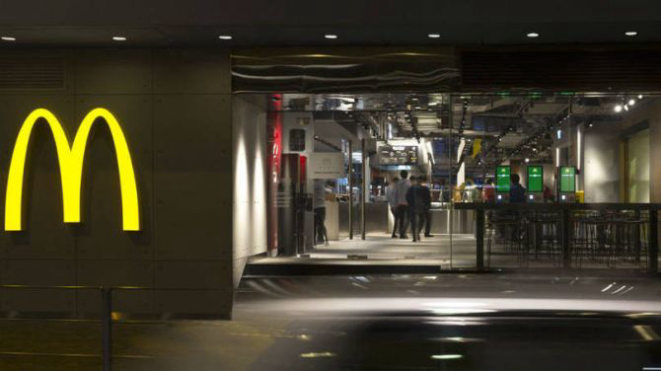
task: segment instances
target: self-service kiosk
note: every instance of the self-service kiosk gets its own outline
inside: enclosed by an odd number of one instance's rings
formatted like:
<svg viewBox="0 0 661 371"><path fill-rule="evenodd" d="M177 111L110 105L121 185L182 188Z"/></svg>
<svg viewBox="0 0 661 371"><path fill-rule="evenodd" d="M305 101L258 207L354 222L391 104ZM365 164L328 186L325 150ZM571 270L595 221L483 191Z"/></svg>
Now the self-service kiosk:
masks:
<svg viewBox="0 0 661 371"><path fill-rule="evenodd" d="M505 203L509 202L510 189L511 185L511 166L496 166L496 203Z"/></svg>
<svg viewBox="0 0 661 371"><path fill-rule="evenodd" d="M543 195L544 190L543 173L543 166L537 165L528 165L527 168L526 177L527 193L526 197L528 202L533 203L537 203L545 201Z"/></svg>
<svg viewBox="0 0 661 371"><path fill-rule="evenodd" d="M560 167L558 170L558 201L562 203L572 203L576 202L576 167L567 166L565 167Z"/></svg>

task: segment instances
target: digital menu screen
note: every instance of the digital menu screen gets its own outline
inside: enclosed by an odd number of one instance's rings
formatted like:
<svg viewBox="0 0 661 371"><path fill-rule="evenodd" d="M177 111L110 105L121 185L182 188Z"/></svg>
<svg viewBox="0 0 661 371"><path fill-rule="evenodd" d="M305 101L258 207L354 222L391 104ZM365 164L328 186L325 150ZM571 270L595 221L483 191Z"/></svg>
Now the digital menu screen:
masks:
<svg viewBox="0 0 661 371"><path fill-rule="evenodd" d="M576 171L576 167L560 167L560 193L575 193L576 191L575 181Z"/></svg>
<svg viewBox="0 0 661 371"><path fill-rule="evenodd" d="M497 166L496 169L496 192L508 193L510 191L511 179L510 181L511 170L511 166Z"/></svg>
<svg viewBox="0 0 661 371"><path fill-rule="evenodd" d="M543 166L527 166L527 192L533 192L538 193L543 192Z"/></svg>
<svg viewBox="0 0 661 371"><path fill-rule="evenodd" d="M379 148L379 165L408 165L413 166L418 165L418 146L394 146L384 145Z"/></svg>

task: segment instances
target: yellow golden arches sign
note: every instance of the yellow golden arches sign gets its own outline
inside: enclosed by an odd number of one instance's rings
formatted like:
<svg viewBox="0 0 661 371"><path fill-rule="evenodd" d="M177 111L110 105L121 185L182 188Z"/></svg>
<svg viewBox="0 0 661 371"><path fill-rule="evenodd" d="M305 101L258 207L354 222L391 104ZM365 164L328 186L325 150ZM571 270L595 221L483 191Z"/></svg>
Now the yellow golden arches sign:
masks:
<svg viewBox="0 0 661 371"><path fill-rule="evenodd" d="M23 182L27 151L33 128L35 124L40 118L44 119L49 126L54 138L60 167L63 199L64 223L79 223L81 219L81 186L84 157L88 139L92 126L98 118L103 118L110 130L114 145L117 159L120 181L123 217L123 231L136 231L140 230L139 206L135 176L132 162L127 143L122 130L116 118L107 110L103 108L96 108L90 111L84 118L75 136L72 147L70 146L68 138L61 124L51 112L43 108L39 108L30 113L22 125L14 147L9 170L6 198L5 213L5 231L22 231L22 202Z"/></svg>

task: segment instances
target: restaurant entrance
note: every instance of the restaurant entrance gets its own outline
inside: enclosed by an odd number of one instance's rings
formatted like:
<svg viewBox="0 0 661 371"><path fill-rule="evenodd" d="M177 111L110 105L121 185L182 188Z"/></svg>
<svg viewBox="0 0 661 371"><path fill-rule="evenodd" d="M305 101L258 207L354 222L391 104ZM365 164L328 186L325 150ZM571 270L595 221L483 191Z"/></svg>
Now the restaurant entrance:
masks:
<svg viewBox="0 0 661 371"><path fill-rule="evenodd" d="M646 269L650 263L650 212L648 207L608 207L606 203L627 202L627 184L646 182L649 173L620 170L622 162L633 155L619 148L631 141L628 131L642 120L654 120L661 100L651 94L537 93L514 94L396 93L364 94L256 94L235 96L235 100L261 101L263 109L261 144L263 153L264 207L266 254L252 263L268 264L297 261L327 263L342 261L425 266L434 269L564 268L568 267ZM414 212L406 193L410 186L400 187L405 176L409 184L428 191L429 199L418 213ZM589 205L572 211L568 222L562 205ZM643 158L646 147L638 145L636 155ZM470 205L495 205L484 210ZM655 198L648 187L648 200ZM589 204L604 204L593 209Z"/></svg>

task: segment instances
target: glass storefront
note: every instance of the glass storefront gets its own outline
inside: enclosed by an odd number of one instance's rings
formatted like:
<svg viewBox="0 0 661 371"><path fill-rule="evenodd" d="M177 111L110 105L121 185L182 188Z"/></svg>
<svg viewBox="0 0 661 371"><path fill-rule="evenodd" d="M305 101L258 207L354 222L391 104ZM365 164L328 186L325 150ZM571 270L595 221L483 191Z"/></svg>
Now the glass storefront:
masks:
<svg viewBox="0 0 661 371"><path fill-rule="evenodd" d="M485 231L476 231L476 210L455 207L459 204L567 204L646 203L656 200L653 171L656 128L661 100L650 94L559 93L555 94L502 92L487 94L380 93L376 94L237 94L234 100L250 97L264 103L266 114L261 117L266 133L264 142L269 256L317 259L355 259L417 261L441 265L441 269L476 268L476 237L481 237L486 247L487 265L497 268L539 266L558 267L561 251L560 213L536 211L523 215L505 211L486 211ZM645 265L640 257L646 244L644 212L627 219L627 211L573 213L572 246L587 246L580 254L581 265L615 265L637 268ZM403 177L429 195L424 206L417 211L399 207L408 203L401 184ZM618 241L635 236L642 236L635 251ZM606 235L609 241L600 241L590 234ZM395 189L402 193L393 198Z"/></svg>

